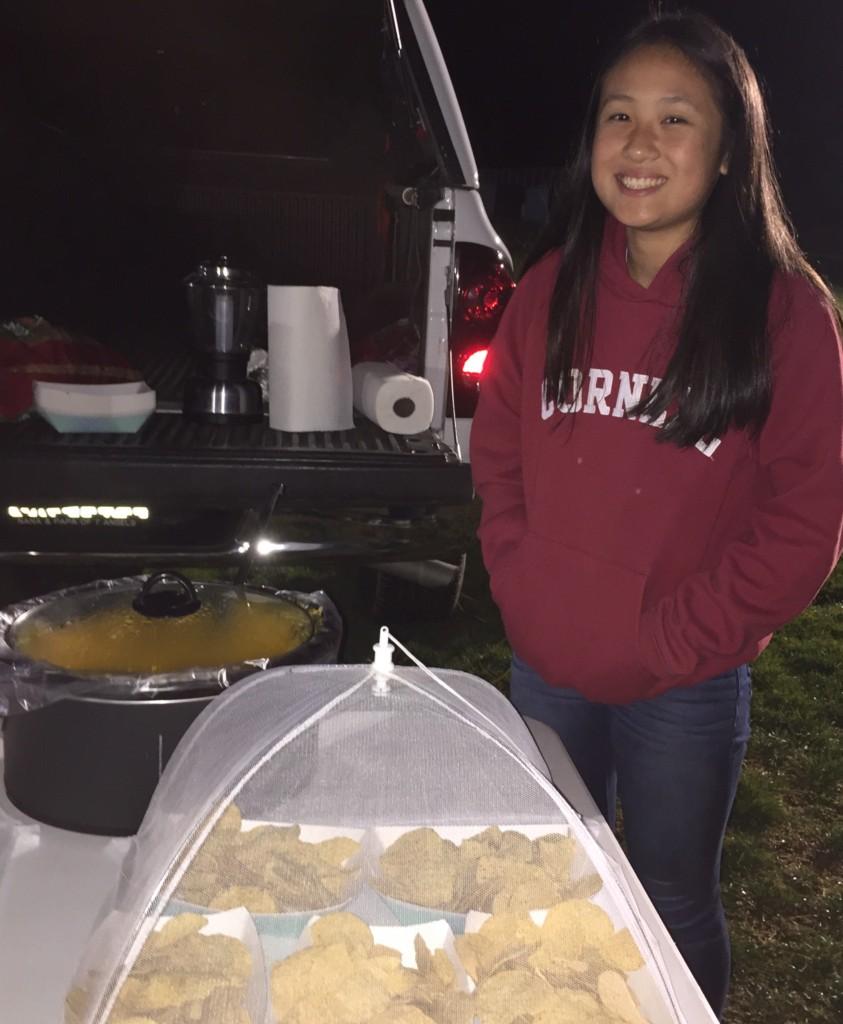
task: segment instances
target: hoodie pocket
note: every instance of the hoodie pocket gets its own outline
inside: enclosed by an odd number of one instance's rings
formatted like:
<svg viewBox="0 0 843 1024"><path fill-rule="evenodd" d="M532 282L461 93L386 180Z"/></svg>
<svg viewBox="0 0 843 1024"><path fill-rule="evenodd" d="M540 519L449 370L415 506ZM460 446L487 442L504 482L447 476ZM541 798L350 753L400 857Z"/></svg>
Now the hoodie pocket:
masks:
<svg viewBox="0 0 843 1024"><path fill-rule="evenodd" d="M656 678L642 665L638 638L645 579L644 575L528 531L519 547L510 554L491 585L512 648L550 684L575 688L594 700L621 704L644 696L652 687Z"/></svg>

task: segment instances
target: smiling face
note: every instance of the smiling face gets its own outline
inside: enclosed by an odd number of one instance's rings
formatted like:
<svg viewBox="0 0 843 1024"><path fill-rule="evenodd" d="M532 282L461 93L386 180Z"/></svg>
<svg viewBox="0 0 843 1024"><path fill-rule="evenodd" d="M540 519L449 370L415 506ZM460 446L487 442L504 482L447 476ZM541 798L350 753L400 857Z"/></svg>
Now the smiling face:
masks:
<svg viewBox="0 0 843 1024"><path fill-rule="evenodd" d="M709 83L687 58L671 47L661 46L636 49L611 68L603 80L592 149L591 172L594 189L606 209L627 227L628 236L640 235L670 254L691 235L719 174L727 172L722 151L722 117Z"/></svg>

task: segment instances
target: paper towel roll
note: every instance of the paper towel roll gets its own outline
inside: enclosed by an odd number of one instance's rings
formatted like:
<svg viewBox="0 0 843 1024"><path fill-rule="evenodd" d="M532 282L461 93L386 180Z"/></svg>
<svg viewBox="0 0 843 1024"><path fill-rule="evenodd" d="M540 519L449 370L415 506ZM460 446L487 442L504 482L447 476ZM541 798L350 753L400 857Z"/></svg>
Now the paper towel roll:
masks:
<svg viewBox="0 0 843 1024"><path fill-rule="evenodd" d="M434 399L431 385L426 379L403 372L389 363L363 362L355 365L352 370L354 405L364 415L386 431L399 434L415 434L430 428L434 410Z"/></svg>
<svg viewBox="0 0 843 1024"><path fill-rule="evenodd" d="M284 286L267 286L268 341L269 421L272 429L295 432L344 430L353 428L352 384L349 345L345 320L338 290L332 287Z"/></svg>

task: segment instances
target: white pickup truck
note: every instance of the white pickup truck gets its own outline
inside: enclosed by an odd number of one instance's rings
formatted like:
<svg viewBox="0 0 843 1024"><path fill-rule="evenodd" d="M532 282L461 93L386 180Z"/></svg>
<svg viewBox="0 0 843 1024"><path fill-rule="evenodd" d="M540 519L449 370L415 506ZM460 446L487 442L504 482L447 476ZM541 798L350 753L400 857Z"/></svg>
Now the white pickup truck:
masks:
<svg viewBox="0 0 843 1024"><path fill-rule="evenodd" d="M467 437L485 351L514 285L509 255L484 211L471 143L430 21L421 0L267 2L187 4L154 0L140 5L31 1L7 12L7 53L20 62L21 99L7 126L5 180L14 177L14 258L0 277L0 321L30 313L105 344L128 360L157 392L157 410L136 434L59 434L35 415L0 424L0 565L20 596L36 563L40 590L51 566L114 574L128 567L232 564L257 556L291 562L352 558L376 575L376 598L383 608L403 599L418 611L448 611L460 587L460 543L440 528L439 513L472 499ZM272 431L267 423L197 425L182 414L182 391L192 361L183 278L200 262L225 253L269 283L336 286L347 315L352 360L388 360L429 380L436 400L432 428L416 436L388 434L360 416L353 431L291 434Z"/></svg>

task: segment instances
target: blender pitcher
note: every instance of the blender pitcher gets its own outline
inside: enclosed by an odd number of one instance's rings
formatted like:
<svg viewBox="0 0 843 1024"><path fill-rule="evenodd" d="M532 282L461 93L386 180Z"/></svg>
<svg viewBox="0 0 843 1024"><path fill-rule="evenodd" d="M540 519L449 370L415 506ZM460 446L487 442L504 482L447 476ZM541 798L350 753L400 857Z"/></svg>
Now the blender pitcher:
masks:
<svg viewBox="0 0 843 1024"><path fill-rule="evenodd" d="M233 267L226 256L217 260L204 262L185 279L196 355L196 371L186 382L184 398L184 414L190 418L204 422L226 422L232 418L242 421L259 421L263 414L263 402L259 384L247 378L247 367L257 325L260 321L263 286L249 271Z"/></svg>

